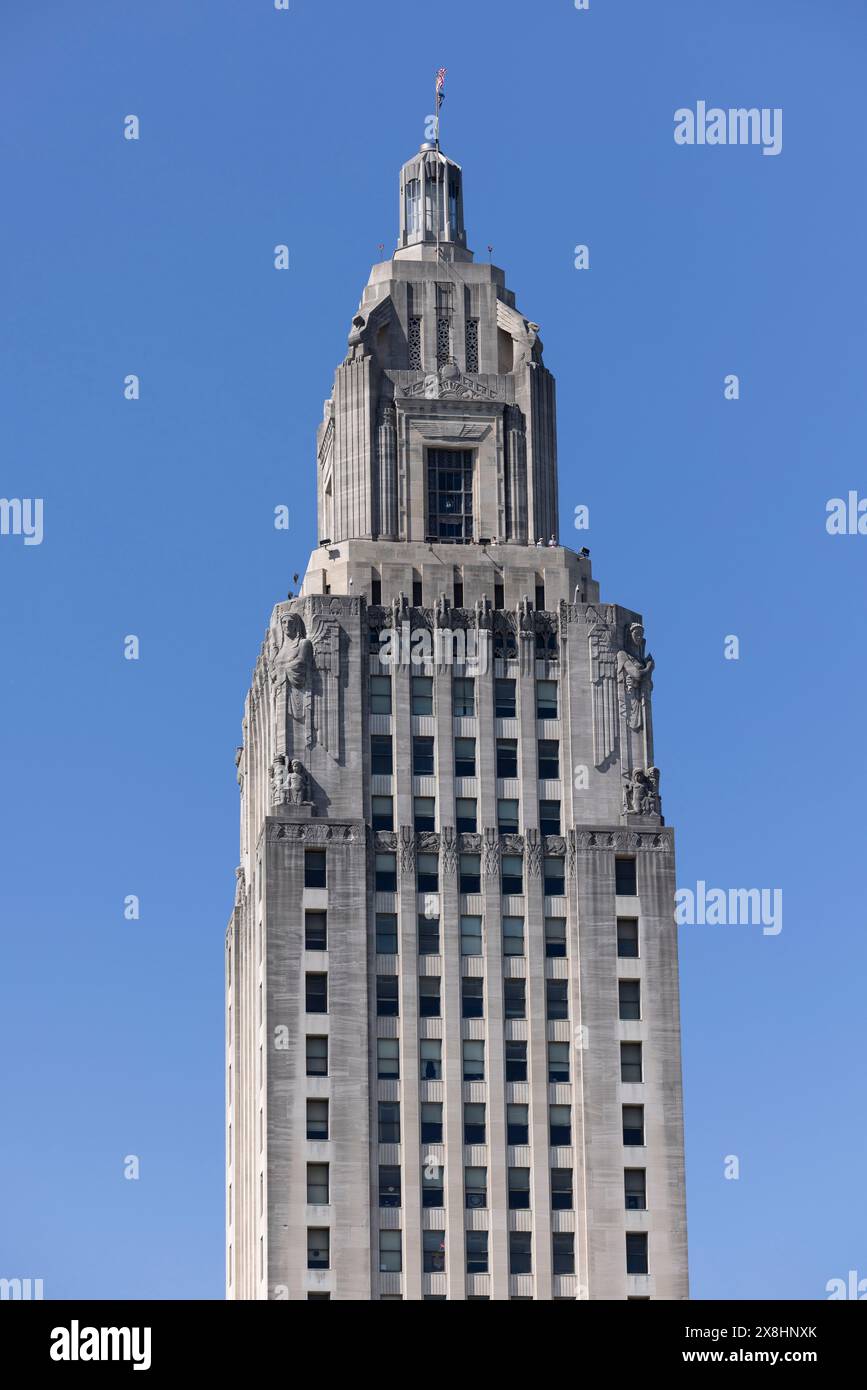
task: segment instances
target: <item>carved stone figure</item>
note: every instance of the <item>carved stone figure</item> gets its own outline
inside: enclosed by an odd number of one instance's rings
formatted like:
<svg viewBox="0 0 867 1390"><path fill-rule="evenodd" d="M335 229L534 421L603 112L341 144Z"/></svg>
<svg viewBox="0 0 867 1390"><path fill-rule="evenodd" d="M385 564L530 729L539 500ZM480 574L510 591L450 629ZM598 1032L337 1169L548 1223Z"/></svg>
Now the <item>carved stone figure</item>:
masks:
<svg viewBox="0 0 867 1390"><path fill-rule="evenodd" d="M661 815L661 801L659 791L659 770L654 767L646 769L636 768L622 772L623 790L623 809L625 813L639 815Z"/></svg>
<svg viewBox="0 0 867 1390"><path fill-rule="evenodd" d="M339 735L339 625L334 617L315 613L310 637L303 619L298 612L282 611L268 634L267 663L277 718L278 747L285 748L291 741L289 720L302 726L304 746L311 749L317 741L336 755Z"/></svg>
<svg viewBox="0 0 867 1390"><path fill-rule="evenodd" d="M655 664L653 658L644 652L644 629L641 623L633 622L627 629L625 646L617 654L617 668L622 684L623 713L630 729L637 731L642 728L645 704L652 687L651 677Z"/></svg>

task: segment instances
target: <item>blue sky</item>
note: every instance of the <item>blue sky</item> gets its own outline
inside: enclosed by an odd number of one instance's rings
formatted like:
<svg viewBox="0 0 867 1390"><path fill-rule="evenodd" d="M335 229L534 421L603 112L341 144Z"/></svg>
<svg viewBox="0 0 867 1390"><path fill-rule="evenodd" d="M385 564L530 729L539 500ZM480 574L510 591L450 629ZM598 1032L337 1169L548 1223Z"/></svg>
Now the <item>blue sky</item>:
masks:
<svg viewBox="0 0 867 1390"><path fill-rule="evenodd" d="M863 1072L865 692L864 589L867 537L827 535L826 500L866 489L863 87L867 23L861 2L596 0L582 13L569 0L359 4L300 0L278 13L270 0L91 0L86 6L6 0L0 22L3 179L2 496L44 498L44 543L0 536L3 770L0 822L2 1102L0 1275L44 1278L46 1297L222 1297L223 1283L223 941L238 856L234 760L245 689L271 607L304 568L314 538L314 433L370 264L396 239L398 167L421 142L436 67L448 67L442 147L463 165L470 246L504 267L521 309L541 325L547 363L558 377L562 541L589 545L604 598L642 610L656 663L654 720L666 818L677 827L679 884L782 888L784 930L772 938L756 927L683 927L681 945L689 1217L693 1297L823 1298L827 1280L867 1269ZM673 112L696 104L783 108L783 152L674 144ZM569 529L576 504L590 506L590 533ZM291 531L272 529L274 506L292 504ZM273 270L274 244L290 246L290 270ZM124 1155L140 1156L140 1181L123 1180ZM123 660L124 635L140 637L140 661ZM590 271L573 269L575 244L590 246ZM141 399L123 399L126 374L141 376ZM123 140L125 115L140 116L141 139ZM739 374L740 400L723 400L726 374ZM124 897L140 896L141 920L124 920ZM726 635L740 637L740 660L723 659ZM722 1175L729 1154L740 1158L739 1181Z"/></svg>

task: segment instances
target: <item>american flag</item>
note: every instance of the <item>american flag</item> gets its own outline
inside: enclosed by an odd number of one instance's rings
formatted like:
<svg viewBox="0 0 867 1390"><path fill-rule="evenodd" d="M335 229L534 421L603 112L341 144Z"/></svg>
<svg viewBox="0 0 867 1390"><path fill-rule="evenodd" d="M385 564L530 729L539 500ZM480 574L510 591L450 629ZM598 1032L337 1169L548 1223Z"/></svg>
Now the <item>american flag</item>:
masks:
<svg viewBox="0 0 867 1390"><path fill-rule="evenodd" d="M442 67L436 73L436 89L437 111L441 106L445 96L444 89L444 85L446 74L446 68Z"/></svg>

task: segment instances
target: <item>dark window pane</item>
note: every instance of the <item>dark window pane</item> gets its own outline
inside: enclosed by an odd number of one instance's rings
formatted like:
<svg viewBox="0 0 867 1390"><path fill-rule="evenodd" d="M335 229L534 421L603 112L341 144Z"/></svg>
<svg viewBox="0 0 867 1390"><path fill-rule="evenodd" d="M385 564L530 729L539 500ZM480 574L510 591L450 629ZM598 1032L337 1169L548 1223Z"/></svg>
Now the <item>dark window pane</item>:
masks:
<svg viewBox="0 0 867 1390"><path fill-rule="evenodd" d="M633 896L637 893L636 878L636 862L634 858L615 858L615 891L617 895Z"/></svg>

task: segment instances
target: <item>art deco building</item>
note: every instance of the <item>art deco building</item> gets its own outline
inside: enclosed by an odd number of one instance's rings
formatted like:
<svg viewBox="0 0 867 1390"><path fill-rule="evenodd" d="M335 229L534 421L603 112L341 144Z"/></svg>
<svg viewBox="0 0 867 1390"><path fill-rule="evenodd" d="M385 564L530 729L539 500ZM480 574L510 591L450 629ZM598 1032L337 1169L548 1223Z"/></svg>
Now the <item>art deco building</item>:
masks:
<svg viewBox="0 0 867 1390"><path fill-rule="evenodd" d="M673 836L662 820L651 723L651 661L638 613L601 600L588 555L559 546L554 380L544 363L538 325L518 309L500 268L475 262L464 233L462 169L427 144L400 171L400 240L392 258L372 268L317 437L319 536L299 595L276 604L253 675L237 758L241 798L241 860L227 946L228 1297L336 1300L687 1298L687 1277Z"/></svg>

